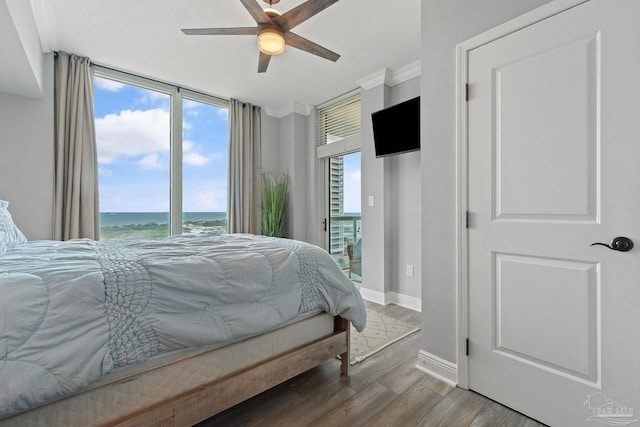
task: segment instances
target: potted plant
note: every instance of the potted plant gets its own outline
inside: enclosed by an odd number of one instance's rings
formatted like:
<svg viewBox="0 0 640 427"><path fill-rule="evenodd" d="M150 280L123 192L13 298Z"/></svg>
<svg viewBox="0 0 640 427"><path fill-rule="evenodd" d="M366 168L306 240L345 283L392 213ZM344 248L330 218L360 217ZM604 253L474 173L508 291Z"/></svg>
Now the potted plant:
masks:
<svg viewBox="0 0 640 427"><path fill-rule="evenodd" d="M289 186L289 179L288 174L284 173L277 177L267 173L263 173L260 187L260 191L262 202L262 219L261 221L263 234L267 236L276 237L281 237L283 228L285 221L285 209Z"/></svg>

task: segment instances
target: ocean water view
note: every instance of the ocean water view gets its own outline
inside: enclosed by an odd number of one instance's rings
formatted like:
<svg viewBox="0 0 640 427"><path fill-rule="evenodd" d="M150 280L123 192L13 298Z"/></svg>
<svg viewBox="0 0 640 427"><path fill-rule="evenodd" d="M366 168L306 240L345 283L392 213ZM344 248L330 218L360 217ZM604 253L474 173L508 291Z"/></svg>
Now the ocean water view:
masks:
<svg viewBox="0 0 640 427"><path fill-rule="evenodd" d="M160 238L169 236L169 212L100 212L100 240L130 239L137 238ZM227 212L183 212L183 233L198 234L212 233L217 234L224 234L227 230Z"/></svg>

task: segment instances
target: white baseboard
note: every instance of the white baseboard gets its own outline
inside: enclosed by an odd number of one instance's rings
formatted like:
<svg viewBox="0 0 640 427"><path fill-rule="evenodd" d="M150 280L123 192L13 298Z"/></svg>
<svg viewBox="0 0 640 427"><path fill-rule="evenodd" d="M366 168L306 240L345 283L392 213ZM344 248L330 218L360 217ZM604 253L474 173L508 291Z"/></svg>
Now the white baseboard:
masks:
<svg viewBox="0 0 640 427"><path fill-rule="evenodd" d="M425 351L420 349L418 356L418 362L416 368L442 381L455 387L458 381L457 369L457 365Z"/></svg>
<svg viewBox="0 0 640 427"><path fill-rule="evenodd" d="M421 313L422 303L420 298L413 297L395 292L388 292L384 293L361 287L360 292L363 298L363 299L380 305L395 304Z"/></svg>
<svg viewBox="0 0 640 427"><path fill-rule="evenodd" d="M359 290L362 297L364 299L371 302L382 305L385 305L385 294L380 292L371 290L360 286Z"/></svg>
<svg viewBox="0 0 640 427"><path fill-rule="evenodd" d="M387 292L385 295L388 304L391 303L419 312L421 312L422 305L421 298L412 297L407 295L394 292Z"/></svg>

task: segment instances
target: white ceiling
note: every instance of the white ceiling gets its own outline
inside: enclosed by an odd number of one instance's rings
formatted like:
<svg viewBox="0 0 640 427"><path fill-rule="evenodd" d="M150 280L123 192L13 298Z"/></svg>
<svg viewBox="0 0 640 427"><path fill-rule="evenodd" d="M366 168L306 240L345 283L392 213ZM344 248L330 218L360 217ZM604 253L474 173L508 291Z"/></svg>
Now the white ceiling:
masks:
<svg viewBox="0 0 640 427"><path fill-rule="evenodd" d="M297 106L317 105L358 87L358 82L386 69L397 72L418 61L420 44L420 0L341 0L293 29L295 33L340 54L341 58L335 63L293 48L287 48L283 54L272 58L267 73L257 73L258 53L255 36L188 36L180 32L182 28L255 26L255 22L239 0L31 0L37 27L43 51L63 51L89 57L95 63L142 75L226 98L235 98L258 105L274 112L292 110ZM282 13L304 2L304 0L282 0L274 7ZM269 6L261 0L256 0L264 7Z"/></svg>

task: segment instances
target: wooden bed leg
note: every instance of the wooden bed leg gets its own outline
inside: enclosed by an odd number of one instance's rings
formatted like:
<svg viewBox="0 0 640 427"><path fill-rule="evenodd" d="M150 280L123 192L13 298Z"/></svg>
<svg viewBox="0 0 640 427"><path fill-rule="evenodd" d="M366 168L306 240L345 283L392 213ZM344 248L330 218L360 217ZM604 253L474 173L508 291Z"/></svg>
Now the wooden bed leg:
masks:
<svg viewBox="0 0 640 427"><path fill-rule="evenodd" d="M343 318L339 316L335 316L335 326L334 328L335 332L340 332L344 331L346 339L346 352L340 354L341 362L340 373L341 371L341 376L345 376L348 377L350 373L350 324L348 320Z"/></svg>

